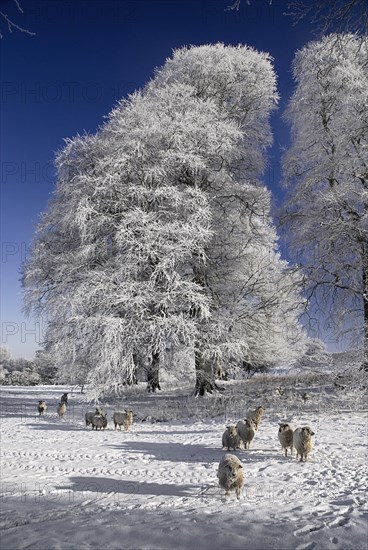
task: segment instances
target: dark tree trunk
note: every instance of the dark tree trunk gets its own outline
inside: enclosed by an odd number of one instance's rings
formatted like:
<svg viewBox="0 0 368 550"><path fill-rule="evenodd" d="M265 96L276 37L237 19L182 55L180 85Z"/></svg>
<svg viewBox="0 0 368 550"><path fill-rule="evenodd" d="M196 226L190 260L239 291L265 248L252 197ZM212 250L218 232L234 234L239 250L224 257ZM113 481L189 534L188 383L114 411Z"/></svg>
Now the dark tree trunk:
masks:
<svg viewBox="0 0 368 550"><path fill-rule="evenodd" d="M206 362L204 361L202 356L199 351L195 350L195 355L196 381L195 391L195 395L204 396L206 392L211 393L218 390L212 370Z"/></svg>
<svg viewBox="0 0 368 550"><path fill-rule="evenodd" d="M159 367L160 357L159 353L156 352L152 354L152 358L150 366L147 369L147 388L149 392L154 392L157 390L161 390L159 379Z"/></svg>
<svg viewBox="0 0 368 550"><path fill-rule="evenodd" d="M368 246L365 242L363 245L363 259L362 263L363 267L363 306L364 312L363 327L364 331L363 342L363 369L368 372Z"/></svg>

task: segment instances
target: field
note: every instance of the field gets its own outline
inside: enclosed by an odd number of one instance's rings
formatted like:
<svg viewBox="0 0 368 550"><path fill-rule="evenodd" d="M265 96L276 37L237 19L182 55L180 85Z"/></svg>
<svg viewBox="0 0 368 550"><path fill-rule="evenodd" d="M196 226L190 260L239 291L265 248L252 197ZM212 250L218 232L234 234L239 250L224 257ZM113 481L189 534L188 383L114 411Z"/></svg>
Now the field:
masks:
<svg viewBox="0 0 368 550"><path fill-rule="evenodd" d="M244 381L223 382L224 391L214 396L195 399L187 389L166 391L148 395L142 387L129 390L119 398L106 398L102 406L108 414L109 423L105 431L93 431L83 423L87 405L79 389L63 386L1 387L1 480L2 484L1 547L5 550L35 549L54 550L82 549L133 550L199 549L308 550L314 549L366 550L368 538L366 490L367 472L367 410L363 391L350 384L336 387L330 374L311 374L294 376L260 376ZM222 456L221 437L226 425L244 417L247 407L262 404L268 408L250 449L235 452L243 462L246 480L242 499L237 501L234 493L226 499L217 484L217 467ZM282 454L277 437L279 421L291 422L293 426L310 425L316 433L313 453L305 464ZM117 407L134 409L134 425L129 432L113 430L112 413ZM56 406L63 391L70 391L68 413L62 421L57 417ZM39 399L45 399L48 405L46 417L39 417L36 408Z"/></svg>

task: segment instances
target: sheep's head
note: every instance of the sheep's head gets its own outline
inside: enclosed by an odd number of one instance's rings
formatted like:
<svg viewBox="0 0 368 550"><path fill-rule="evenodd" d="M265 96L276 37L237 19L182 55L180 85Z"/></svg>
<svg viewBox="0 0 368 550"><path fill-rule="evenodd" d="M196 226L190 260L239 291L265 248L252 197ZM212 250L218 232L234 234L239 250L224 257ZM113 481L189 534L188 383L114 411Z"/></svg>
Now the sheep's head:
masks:
<svg viewBox="0 0 368 550"><path fill-rule="evenodd" d="M240 470L243 469L243 465L239 464L240 465L232 465L228 464L226 467L228 476L231 479L236 479L238 476Z"/></svg>
<svg viewBox="0 0 368 550"><path fill-rule="evenodd" d="M290 429L290 425L286 423L282 424L280 422L279 427L279 433L286 431L288 431Z"/></svg>
<svg viewBox="0 0 368 550"><path fill-rule="evenodd" d="M237 435L237 431L236 426L232 425L226 427L227 429L230 433L230 435L235 436Z"/></svg>
<svg viewBox="0 0 368 550"><path fill-rule="evenodd" d="M309 436L310 437L316 434L311 430L311 428L307 426L305 427L303 427L302 430L303 435L305 434Z"/></svg>
<svg viewBox="0 0 368 550"><path fill-rule="evenodd" d="M266 409L264 407L260 406L256 408L256 412L260 414L263 414L264 413Z"/></svg>
<svg viewBox="0 0 368 550"><path fill-rule="evenodd" d="M256 429L256 425L254 421L249 419L245 419L245 421L244 421L247 428L255 430Z"/></svg>

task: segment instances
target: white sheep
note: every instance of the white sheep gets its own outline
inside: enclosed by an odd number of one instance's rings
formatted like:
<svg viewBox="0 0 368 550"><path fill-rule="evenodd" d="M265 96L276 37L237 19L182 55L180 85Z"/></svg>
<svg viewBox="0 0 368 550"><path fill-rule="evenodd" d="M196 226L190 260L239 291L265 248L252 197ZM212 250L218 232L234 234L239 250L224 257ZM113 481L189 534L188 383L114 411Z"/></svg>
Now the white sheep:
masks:
<svg viewBox="0 0 368 550"><path fill-rule="evenodd" d="M255 425L255 429L257 430L263 415L265 411L265 407L260 406L253 410L253 409L248 410L247 415L247 419L253 421Z"/></svg>
<svg viewBox="0 0 368 550"><path fill-rule="evenodd" d="M45 414L47 410L47 406L45 401L43 400L39 400L38 407L39 416L44 415L44 412Z"/></svg>
<svg viewBox="0 0 368 550"><path fill-rule="evenodd" d="M87 411L85 414L85 420L86 426L87 428L89 424L92 424L94 416L104 414L102 409L98 407L96 407L95 411Z"/></svg>
<svg viewBox="0 0 368 550"><path fill-rule="evenodd" d="M237 456L229 454L226 454L222 459L219 465L218 470L217 476L219 480L219 484L221 488L225 489L226 492L226 496L229 496L231 490L235 490L236 492L237 499L239 499L244 483L244 474L243 465Z"/></svg>
<svg viewBox="0 0 368 550"><path fill-rule="evenodd" d="M133 412L130 410L125 410L124 412L118 411L114 412L113 419L113 420L115 427L115 431L118 425L120 430L121 430L121 425L123 425L125 431L129 429L133 422Z"/></svg>
<svg viewBox="0 0 368 550"><path fill-rule="evenodd" d="M236 426L230 425L222 435L222 445L223 449L227 447L227 450L231 450L231 448L234 450L241 448L242 442L239 436L237 431Z"/></svg>
<svg viewBox="0 0 368 550"><path fill-rule="evenodd" d="M104 414L95 414L92 420L92 429L101 429L105 429L107 425L107 416Z"/></svg>
<svg viewBox="0 0 368 550"><path fill-rule="evenodd" d="M289 447L291 452L291 457L293 453L293 430L289 424L285 423L279 423L278 438L282 448L285 452L285 456L287 456L287 451Z"/></svg>
<svg viewBox="0 0 368 550"><path fill-rule="evenodd" d="M249 449L251 443L254 438L256 430L256 426L254 422L248 419L238 421L236 428L238 435L244 444L245 449Z"/></svg>
<svg viewBox="0 0 368 550"><path fill-rule="evenodd" d="M57 411L59 418L63 418L66 411L66 407L65 403L61 403L61 402L58 404Z"/></svg>
<svg viewBox="0 0 368 550"><path fill-rule="evenodd" d="M293 445L296 450L296 459L300 454L300 461L302 462L304 456L304 461L307 461L308 454L312 451L312 436L315 435L311 428L307 426L298 428L294 431L293 438Z"/></svg>

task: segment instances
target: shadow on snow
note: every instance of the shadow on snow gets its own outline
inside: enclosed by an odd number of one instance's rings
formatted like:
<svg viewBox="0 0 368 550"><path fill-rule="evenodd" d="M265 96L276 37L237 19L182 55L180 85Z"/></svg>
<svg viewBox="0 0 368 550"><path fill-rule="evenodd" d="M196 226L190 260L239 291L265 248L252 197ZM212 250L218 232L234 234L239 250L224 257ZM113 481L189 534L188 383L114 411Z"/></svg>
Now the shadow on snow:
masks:
<svg viewBox="0 0 368 550"><path fill-rule="evenodd" d="M90 492L100 494L102 497L112 493L115 495L144 495L167 496L186 497L199 495L201 490L203 489L203 485L197 484L187 484L179 485L176 483L171 484L165 483L138 481L132 481L92 476L94 477L70 477L70 484L62 486L57 486L56 489L66 491L71 491L74 493L83 493Z"/></svg>

